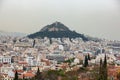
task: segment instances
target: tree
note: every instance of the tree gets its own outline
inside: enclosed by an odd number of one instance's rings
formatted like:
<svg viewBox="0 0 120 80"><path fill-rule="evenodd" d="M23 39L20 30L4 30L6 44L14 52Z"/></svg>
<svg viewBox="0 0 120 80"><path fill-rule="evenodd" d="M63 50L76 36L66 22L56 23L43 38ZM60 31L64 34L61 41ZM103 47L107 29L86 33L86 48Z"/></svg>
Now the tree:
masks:
<svg viewBox="0 0 120 80"><path fill-rule="evenodd" d="M91 60L90 55L89 53L88 56L88 60Z"/></svg>
<svg viewBox="0 0 120 80"><path fill-rule="evenodd" d="M100 67L99 72L101 75L102 71L102 59L100 59Z"/></svg>
<svg viewBox="0 0 120 80"><path fill-rule="evenodd" d="M17 41L15 38L13 41L14 45Z"/></svg>
<svg viewBox="0 0 120 80"><path fill-rule="evenodd" d="M64 80L62 78L66 76L65 71L60 69L61 70L49 70L44 72L44 79L47 80L56 80L60 79Z"/></svg>
<svg viewBox="0 0 120 80"><path fill-rule="evenodd" d="M23 67L23 71L26 71L26 67L24 65Z"/></svg>
<svg viewBox="0 0 120 80"><path fill-rule="evenodd" d="M52 39L50 37L49 40L50 44L52 44Z"/></svg>
<svg viewBox="0 0 120 80"><path fill-rule="evenodd" d="M88 58L89 57L85 56L85 60L83 66L86 67L88 66Z"/></svg>
<svg viewBox="0 0 120 80"><path fill-rule="evenodd" d="M45 76L46 80L56 80L58 77L58 71L56 70L49 70L47 71Z"/></svg>
<svg viewBox="0 0 120 80"><path fill-rule="evenodd" d="M35 45L36 41L34 39L33 43L33 47L35 47Z"/></svg>
<svg viewBox="0 0 120 80"><path fill-rule="evenodd" d="M39 67L35 76L35 80L43 80L42 75L42 74L39 69Z"/></svg>
<svg viewBox="0 0 120 80"><path fill-rule="evenodd" d="M3 78L1 74L0 75L0 80L4 80L1 78Z"/></svg>
<svg viewBox="0 0 120 80"><path fill-rule="evenodd" d="M103 66L104 67L106 68L107 66L107 59L106 54L105 54Z"/></svg>
<svg viewBox="0 0 120 80"><path fill-rule="evenodd" d="M18 80L18 73L16 69L15 76L14 80Z"/></svg>
<svg viewBox="0 0 120 80"><path fill-rule="evenodd" d="M108 75L107 74L107 58L105 53L104 62L102 64L102 60L101 58L100 63L99 76L99 80L107 80Z"/></svg>
<svg viewBox="0 0 120 80"><path fill-rule="evenodd" d="M101 68L103 68L102 64L103 66L102 59L100 59L100 63L99 74L99 80L104 80L103 77L103 69Z"/></svg>
<svg viewBox="0 0 120 80"><path fill-rule="evenodd" d="M73 61L74 63L74 59L76 58L71 58L65 61L64 62L69 64L70 65Z"/></svg>
<svg viewBox="0 0 120 80"><path fill-rule="evenodd" d="M120 72L118 72L117 75L117 79L120 80Z"/></svg>
<svg viewBox="0 0 120 80"><path fill-rule="evenodd" d="M103 71L104 80L107 80L107 75L108 77L107 72L107 58L105 53L105 55L103 65L103 69L102 67Z"/></svg>
<svg viewBox="0 0 120 80"><path fill-rule="evenodd" d="M63 79L62 80L78 80L78 76L79 72L75 70L70 70L72 71L69 71L65 73L65 77L64 76ZM64 79L64 78L66 77L66 79Z"/></svg>

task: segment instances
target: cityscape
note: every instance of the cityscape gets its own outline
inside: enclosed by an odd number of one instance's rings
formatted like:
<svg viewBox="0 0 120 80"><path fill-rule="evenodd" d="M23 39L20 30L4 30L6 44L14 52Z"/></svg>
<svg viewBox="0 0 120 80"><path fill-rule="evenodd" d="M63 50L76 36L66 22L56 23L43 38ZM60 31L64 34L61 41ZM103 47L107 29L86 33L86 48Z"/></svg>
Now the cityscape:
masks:
<svg viewBox="0 0 120 80"><path fill-rule="evenodd" d="M120 80L120 38L119 34L120 26L120 1L118 0L61 0L0 0L0 80Z"/></svg>
<svg viewBox="0 0 120 80"><path fill-rule="evenodd" d="M62 38L54 38L54 34L52 34L52 37L47 36L47 34L41 37L40 36L37 31L38 36L36 33L26 36L23 37L19 36L17 37L5 35L2 34L0 38L0 75L1 73L0 79L3 80L19 80L17 79L24 80L74 80L119 80L120 78L120 41L114 40L99 39L95 38L90 38L86 36L78 37L77 36L73 38L68 36L65 37L64 34ZM50 32L49 34L53 32L57 32L62 33L59 31L65 31L67 36L67 30L70 31L65 25L59 22L56 22L43 28L40 32L45 32L44 34L48 32ZM32 38L29 36L33 35L32 36L37 35L36 36L37 37ZM84 37L86 37L86 40L83 40ZM55 34L58 36L58 37L60 36L56 33ZM74 36L77 34L73 35Z"/></svg>

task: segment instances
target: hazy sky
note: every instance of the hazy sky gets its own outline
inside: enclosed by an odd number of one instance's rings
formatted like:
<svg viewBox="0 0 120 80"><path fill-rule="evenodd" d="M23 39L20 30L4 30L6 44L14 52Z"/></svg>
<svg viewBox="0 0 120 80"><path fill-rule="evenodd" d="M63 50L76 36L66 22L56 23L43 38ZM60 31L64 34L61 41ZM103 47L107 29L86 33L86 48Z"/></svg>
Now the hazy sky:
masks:
<svg viewBox="0 0 120 80"><path fill-rule="evenodd" d="M62 22L63 23L69 27L71 29L77 31L77 32L86 34L91 36L105 38L109 39L113 39L120 40L120 0L0 0L0 30L12 32L13 32L32 33L38 31L44 26L48 24L50 24L56 21Z"/></svg>

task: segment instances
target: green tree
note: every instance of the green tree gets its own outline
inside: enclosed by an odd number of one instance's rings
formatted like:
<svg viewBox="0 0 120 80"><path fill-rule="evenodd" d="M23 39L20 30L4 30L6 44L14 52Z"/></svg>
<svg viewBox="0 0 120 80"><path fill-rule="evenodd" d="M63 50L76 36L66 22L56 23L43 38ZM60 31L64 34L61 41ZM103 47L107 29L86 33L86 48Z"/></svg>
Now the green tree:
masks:
<svg viewBox="0 0 120 80"><path fill-rule="evenodd" d="M52 39L50 37L49 40L50 44L52 44Z"/></svg>
<svg viewBox="0 0 120 80"><path fill-rule="evenodd" d="M70 72L66 72L64 78L63 76L62 80L78 80L78 71L68 71Z"/></svg>
<svg viewBox="0 0 120 80"><path fill-rule="evenodd" d="M90 55L89 53L88 56L88 60L91 60Z"/></svg>
<svg viewBox="0 0 120 80"><path fill-rule="evenodd" d="M33 43L33 47L35 47L36 41L34 39Z"/></svg>
<svg viewBox="0 0 120 80"><path fill-rule="evenodd" d="M105 53L104 62L102 64L102 60L101 58L100 63L99 76L99 80L107 80L108 75L107 74L107 58Z"/></svg>
<svg viewBox="0 0 120 80"><path fill-rule="evenodd" d="M0 76L0 80L3 80L2 77L1 73Z"/></svg>
<svg viewBox="0 0 120 80"><path fill-rule="evenodd" d="M107 58L105 53L105 55L103 65L103 69L102 67L103 71L103 74L104 80L107 80L108 75L107 74Z"/></svg>
<svg viewBox="0 0 120 80"><path fill-rule="evenodd" d="M16 69L14 80L18 80L18 73Z"/></svg>
<svg viewBox="0 0 120 80"><path fill-rule="evenodd" d="M46 77L45 75L46 80L56 80L58 77L58 71L56 70L50 70L46 72Z"/></svg>
<svg viewBox="0 0 120 80"><path fill-rule="evenodd" d="M90 80L99 80L99 78L100 76L98 72L99 72L99 67L97 66L93 66L95 67L91 70L90 71L89 69L90 73L88 77ZM101 78L101 80L102 80L102 79Z"/></svg>
<svg viewBox="0 0 120 80"><path fill-rule="evenodd" d="M99 74L99 80L104 80L103 77L103 66L102 59L100 59L100 63Z"/></svg>
<svg viewBox="0 0 120 80"><path fill-rule="evenodd" d="M73 58L69 59L63 62L70 64L69 65L73 62L74 62L74 59L76 58Z"/></svg>
<svg viewBox="0 0 120 80"><path fill-rule="evenodd" d="M45 72L44 73L44 79L47 80L58 80L56 79L61 78L65 77L65 71L63 70L49 70Z"/></svg>
<svg viewBox="0 0 120 80"><path fill-rule="evenodd" d="M38 69L35 76L35 80L43 80L42 75L42 74L39 69L38 67Z"/></svg>
<svg viewBox="0 0 120 80"><path fill-rule="evenodd" d="M88 66L88 58L86 54L85 59L83 66L86 67Z"/></svg>
<svg viewBox="0 0 120 80"><path fill-rule="evenodd" d="M117 79L120 80L120 72L118 72L117 75Z"/></svg>

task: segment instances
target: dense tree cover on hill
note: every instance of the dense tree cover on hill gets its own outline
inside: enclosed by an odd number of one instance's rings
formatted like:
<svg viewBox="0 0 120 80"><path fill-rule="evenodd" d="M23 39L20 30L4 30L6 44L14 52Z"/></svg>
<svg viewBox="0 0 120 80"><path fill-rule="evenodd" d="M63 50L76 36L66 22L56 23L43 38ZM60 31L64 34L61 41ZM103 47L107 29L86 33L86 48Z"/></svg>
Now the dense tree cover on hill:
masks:
<svg viewBox="0 0 120 80"><path fill-rule="evenodd" d="M69 39L74 38L81 38L85 41L89 41L87 40L89 39L82 34L77 33L74 31L54 31L48 32L50 31L47 31L43 32L37 32L33 34L27 36L30 38L42 38L46 37L51 38L71 38Z"/></svg>
<svg viewBox="0 0 120 80"><path fill-rule="evenodd" d="M42 38L46 37L51 38L71 38L69 39L74 38L81 38L85 41L88 41L88 38L82 34L80 34L74 31L72 31L67 27L63 24L59 22L56 22L50 25L48 25L44 27L38 32L28 35L29 38Z"/></svg>

